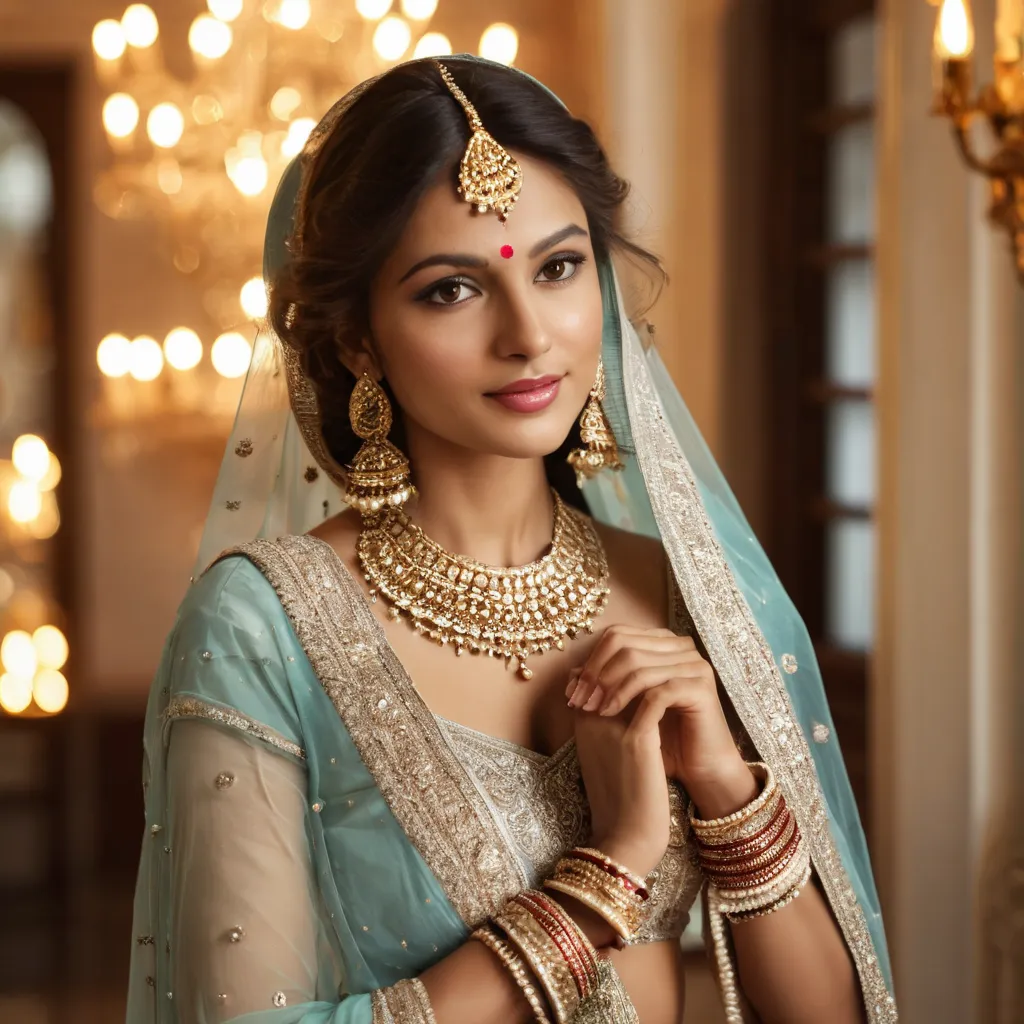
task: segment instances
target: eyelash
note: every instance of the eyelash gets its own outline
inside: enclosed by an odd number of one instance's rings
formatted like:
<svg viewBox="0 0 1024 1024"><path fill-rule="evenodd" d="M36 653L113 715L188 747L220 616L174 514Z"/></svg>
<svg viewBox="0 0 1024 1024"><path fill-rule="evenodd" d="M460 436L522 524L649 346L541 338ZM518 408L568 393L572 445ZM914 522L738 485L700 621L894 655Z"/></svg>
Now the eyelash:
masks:
<svg viewBox="0 0 1024 1024"><path fill-rule="evenodd" d="M461 299L455 302L440 302L432 301L431 297L442 287L456 285L472 287L470 279L460 276L451 276L436 282L421 292L416 297L416 301L421 301L426 304L444 307L454 307L464 303L467 299ZM568 252L554 255L546 261L540 269L542 271L553 263L566 263L572 265L576 268L568 277L552 280L547 280L542 283L556 286L568 284L577 276L579 267L588 261L588 257L581 253L575 252Z"/></svg>

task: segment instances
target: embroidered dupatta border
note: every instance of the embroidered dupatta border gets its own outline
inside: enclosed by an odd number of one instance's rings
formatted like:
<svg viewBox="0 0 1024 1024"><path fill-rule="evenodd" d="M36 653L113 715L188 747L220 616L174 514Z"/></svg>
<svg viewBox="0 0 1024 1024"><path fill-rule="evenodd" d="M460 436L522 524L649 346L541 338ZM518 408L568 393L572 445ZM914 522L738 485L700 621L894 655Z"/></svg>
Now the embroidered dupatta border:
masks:
<svg viewBox="0 0 1024 1024"><path fill-rule="evenodd" d="M624 336L622 343L627 404L634 438L645 440L635 446L659 529L688 608L736 711L761 756L770 764L811 845L814 866L856 965L870 1024L896 1024L897 1011L880 970L866 920L832 837L825 803L807 740L794 716L790 700L772 652L732 574L707 515L688 461L669 429L637 341ZM735 989L736 966L730 962L729 944L716 938L715 947L730 1024L743 1024L740 995Z"/></svg>
<svg viewBox="0 0 1024 1024"><path fill-rule="evenodd" d="M249 558L273 586L313 669L401 828L437 879L460 917L470 930L499 911L506 900L526 886L526 880L478 790L442 736L437 721L422 702L352 576L326 541L307 535L289 535L275 541L260 539L223 551L214 561L236 553Z"/></svg>

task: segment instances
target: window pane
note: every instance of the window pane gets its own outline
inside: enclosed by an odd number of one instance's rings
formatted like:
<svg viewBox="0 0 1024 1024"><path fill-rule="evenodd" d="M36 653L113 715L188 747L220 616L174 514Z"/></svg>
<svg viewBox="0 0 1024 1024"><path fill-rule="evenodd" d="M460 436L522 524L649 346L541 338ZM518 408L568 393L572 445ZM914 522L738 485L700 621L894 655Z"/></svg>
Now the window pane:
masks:
<svg viewBox="0 0 1024 1024"><path fill-rule="evenodd" d="M827 476L828 495L833 501L854 506L871 506L875 498L875 434L874 411L870 403L862 401L839 401L830 406L828 417Z"/></svg>
<svg viewBox="0 0 1024 1024"><path fill-rule="evenodd" d="M829 146L828 163L828 242L835 244L858 244L870 241L875 235L874 210L874 125L869 120L848 125L836 133Z"/></svg>
<svg viewBox="0 0 1024 1024"><path fill-rule="evenodd" d="M856 650L868 650L873 642L873 616L875 568L874 559L875 537L873 524L867 520L837 520L830 525L828 536L828 590L827 627L830 638L838 646Z"/></svg>
<svg viewBox="0 0 1024 1024"><path fill-rule="evenodd" d="M831 64L831 102L836 105L857 104L869 102L875 97L875 19L873 14L869 13L846 24L838 33L833 45Z"/></svg>
<svg viewBox="0 0 1024 1024"><path fill-rule="evenodd" d="M875 309L874 267L869 260L842 263L830 268L827 285L827 325L828 339L826 359L827 375L831 382L850 387L872 387L875 376L875 355L874 351Z"/></svg>

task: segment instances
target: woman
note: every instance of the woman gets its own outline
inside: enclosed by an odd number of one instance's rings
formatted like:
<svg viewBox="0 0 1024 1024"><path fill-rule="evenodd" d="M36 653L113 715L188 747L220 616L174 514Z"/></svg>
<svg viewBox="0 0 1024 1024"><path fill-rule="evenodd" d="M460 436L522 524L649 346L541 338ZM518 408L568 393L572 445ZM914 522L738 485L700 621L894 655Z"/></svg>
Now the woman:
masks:
<svg viewBox="0 0 1024 1024"><path fill-rule="evenodd" d="M271 303L219 479L195 578L168 641L150 699L146 738L147 831L140 870L128 1021L489 1024L536 1020L674 1023L684 1014L678 938L699 893L705 903L709 940L730 1021L895 1021L880 917L859 825L808 638L657 357L624 316L611 255L658 264L613 227L626 192L589 129L529 76L473 57L412 61L356 88L325 117L282 180L270 218L265 272Z"/></svg>

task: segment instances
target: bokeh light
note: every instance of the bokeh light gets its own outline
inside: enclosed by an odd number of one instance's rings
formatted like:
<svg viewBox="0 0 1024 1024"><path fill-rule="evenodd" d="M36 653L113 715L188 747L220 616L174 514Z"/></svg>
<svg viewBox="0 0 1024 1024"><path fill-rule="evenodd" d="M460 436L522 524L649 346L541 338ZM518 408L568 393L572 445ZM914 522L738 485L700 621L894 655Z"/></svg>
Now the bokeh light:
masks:
<svg viewBox="0 0 1024 1024"><path fill-rule="evenodd" d="M164 340L163 346L164 356L168 364L177 370L184 371L194 368L202 359L203 347L200 338L192 329L185 327L177 327L168 332Z"/></svg>
<svg viewBox="0 0 1024 1024"><path fill-rule="evenodd" d="M136 3L128 6L122 16L120 23L127 43L137 48L146 48L150 46L156 41L159 31L158 22L155 14L151 8L144 4Z"/></svg>
<svg viewBox="0 0 1024 1024"><path fill-rule="evenodd" d="M450 55L452 51L451 43L447 36L439 32L427 32L419 39L414 49L414 58L420 58Z"/></svg>
<svg viewBox="0 0 1024 1024"><path fill-rule="evenodd" d="M184 119L182 113L174 103L168 102L162 102L153 107L147 118L147 134L154 145L163 148L170 148L177 144L181 137L184 129Z"/></svg>
<svg viewBox="0 0 1024 1024"><path fill-rule="evenodd" d="M92 46L97 56L105 60L115 60L122 56L126 47L126 41L122 25L115 19L103 19L95 25L92 34Z"/></svg>
<svg viewBox="0 0 1024 1024"><path fill-rule="evenodd" d="M373 46L377 54L384 60L395 61L401 58L409 47L411 40L411 31L407 21L397 16L390 16L383 19L378 25L373 34Z"/></svg>
<svg viewBox="0 0 1024 1024"><path fill-rule="evenodd" d="M49 449L45 441L37 435L31 434L26 434L18 437L12 445L12 461L15 468L20 474L34 482L42 480L47 473L51 456Z"/></svg>
<svg viewBox="0 0 1024 1024"><path fill-rule="evenodd" d="M132 340L129 350L129 373L137 381L150 381L158 377L163 367L164 362L162 348L155 339L147 335L140 335Z"/></svg>
<svg viewBox="0 0 1024 1024"><path fill-rule="evenodd" d="M35 647L30 634L23 630L12 630L5 635L0 645L0 658L4 671L13 675L30 679L34 676L38 666L38 661Z"/></svg>
<svg viewBox="0 0 1024 1024"><path fill-rule="evenodd" d="M139 120L139 108L134 98L126 93L114 93L105 100L102 110L102 119L104 127L111 136L118 138L124 138L130 135L135 129Z"/></svg>
<svg viewBox="0 0 1024 1024"><path fill-rule="evenodd" d="M190 48L197 54L210 60L214 60L224 56L231 47L233 36L230 26L209 14L201 14L194 19L190 27L188 38Z"/></svg>
<svg viewBox="0 0 1024 1024"><path fill-rule="evenodd" d="M32 635L32 641L36 652L38 664L43 668L54 669L61 669L66 662L69 654L69 648L66 638L59 628L50 624L46 624L37 628Z"/></svg>
<svg viewBox="0 0 1024 1024"><path fill-rule="evenodd" d="M268 306L265 283L261 277L253 277L244 284L240 291L240 303L244 312L252 319L258 319L266 316Z"/></svg>
<svg viewBox="0 0 1024 1024"><path fill-rule="evenodd" d="M31 679L6 673L0 676L0 707L12 714L18 714L24 711L32 701L33 688Z"/></svg>
<svg viewBox="0 0 1024 1024"><path fill-rule="evenodd" d="M54 669L42 669L37 673L32 686L32 693L36 703L43 711L54 714L63 710L67 703L69 690L67 681L62 673Z"/></svg>
<svg viewBox="0 0 1024 1024"><path fill-rule="evenodd" d="M494 23L485 30L481 37L479 47L479 54L488 59L511 66L517 54L519 41L518 34L512 26L505 23Z"/></svg>
<svg viewBox="0 0 1024 1024"><path fill-rule="evenodd" d="M251 359L252 351L250 344L242 335L236 332L226 332L216 339L211 350L211 360L216 371L225 378L236 378L245 374L247 370Z"/></svg>

